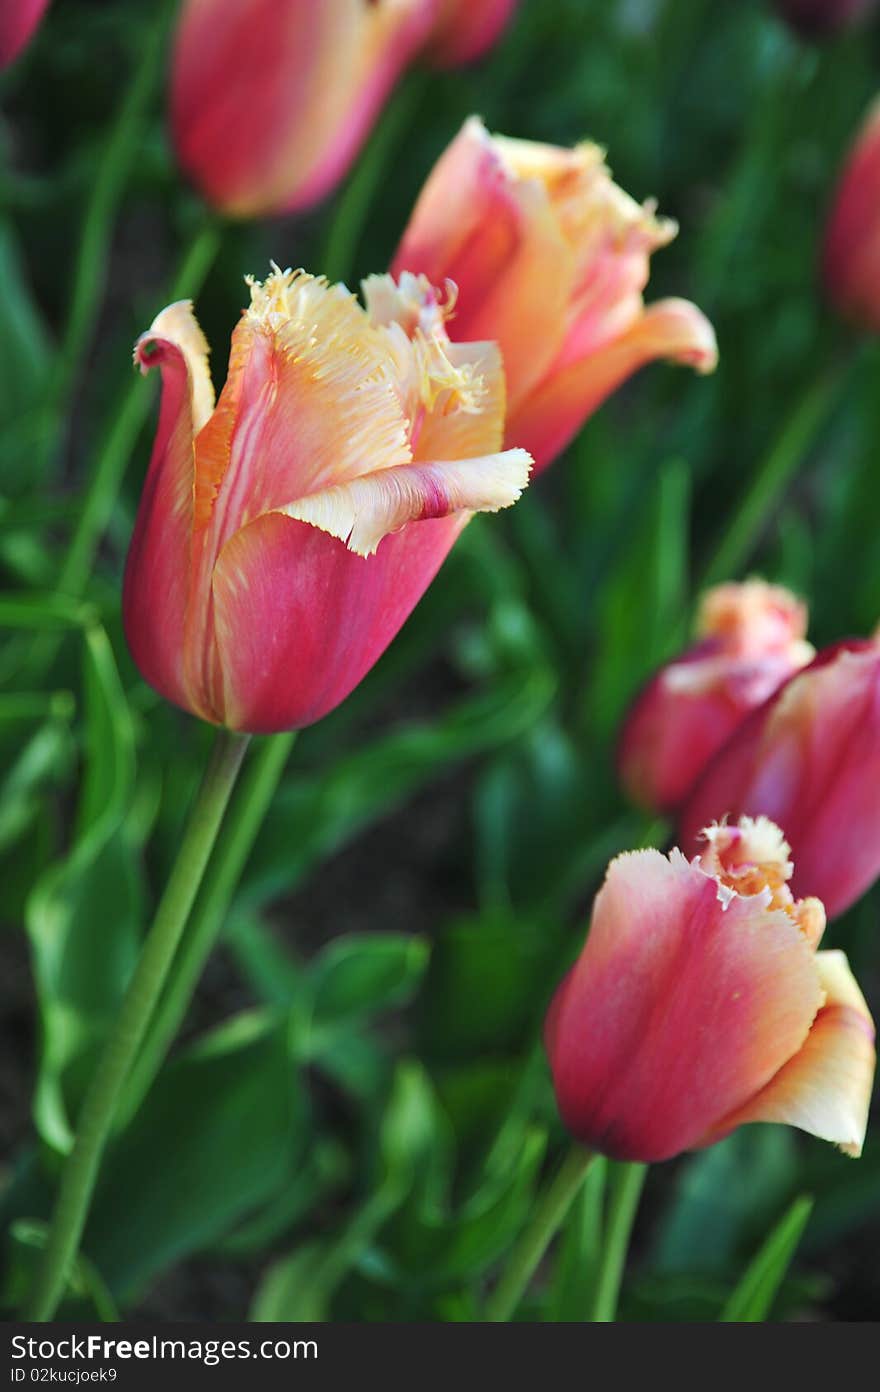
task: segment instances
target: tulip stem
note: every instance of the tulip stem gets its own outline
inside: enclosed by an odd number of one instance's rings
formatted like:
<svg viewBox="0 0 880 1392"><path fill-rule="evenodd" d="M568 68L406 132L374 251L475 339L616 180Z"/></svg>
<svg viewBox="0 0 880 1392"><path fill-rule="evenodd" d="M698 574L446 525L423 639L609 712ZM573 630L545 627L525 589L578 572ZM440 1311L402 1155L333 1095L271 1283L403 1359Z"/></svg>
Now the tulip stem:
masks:
<svg viewBox="0 0 880 1392"><path fill-rule="evenodd" d="M647 1166L635 1163L618 1163L610 1167L611 1194L606 1223L605 1238L599 1267L591 1318L593 1322L613 1322L616 1316L619 1295L633 1225L647 1171Z"/></svg>
<svg viewBox="0 0 880 1392"><path fill-rule="evenodd" d="M38 1321L51 1320L66 1288L67 1277L78 1250L104 1149L112 1126L119 1098L142 1042L211 853L249 740L247 736L224 731L218 734L208 767L189 817L176 860L115 1023L106 1041L79 1114L75 1140L64 1166L46 1247L26 1318Z"/></svg>
<svg viewBox="0 0 880 1392"><path fill-rule="evenodd" d="M122 1123L135 1113L150 1087L182 1023L201 973L218 937L247 860L272 801L296 737L295 731L266 738L253 750L246 773L231 804L197 898L137 1058L127 1082L118 1118Z"/></svg>
<svg viewBox="0 0 880 1392"><path fill-rule="evenodd" d="M563 1222L596 1157L595 1153L573 1144L556 1174L538 1200L532 1219L524 1231L498 1284L487 1301L484 1315L486 1322L506 1322L511 1319L546 1249Z"/></svg>

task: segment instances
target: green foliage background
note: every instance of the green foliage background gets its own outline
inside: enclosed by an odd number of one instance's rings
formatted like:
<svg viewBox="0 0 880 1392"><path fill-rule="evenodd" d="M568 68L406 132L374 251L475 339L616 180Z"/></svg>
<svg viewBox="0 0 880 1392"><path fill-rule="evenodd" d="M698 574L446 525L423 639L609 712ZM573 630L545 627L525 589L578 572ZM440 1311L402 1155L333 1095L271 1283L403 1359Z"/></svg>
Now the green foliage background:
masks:
<svg viewBox="0 0 880 1392"><path fill-rule="evenodd" d="M716 323L722 363L714 379L655 365L620 392L509 516L474 521L404 633L346 705L299 740L170 1065L112 1145L67 1313L277 1319L468 1319L530 1209L536 1182L564 1144L536 1037L549 991L580 943L592 893L612 853L664 835L625 804L612 776L613 738L628 699L652 667L683 643L702 582L760 571L809 597L814 643L872 630L880 616L880 355L833 320L817 291L817 251L836 170L880 74L880 32L858 31L819 51L796 42L760 0L528 0L492 57L467 72L412 74L398 92L346 185L313 216L215 229L178 175L166 135L163 84L165 6L55 3L34 43L0 86L0 919L3 1301L11 1310L28 1282L69 1126L173 855L211 733L158 700L133 669L120 631L119 579L151 440L155 385L131 383L130 344L168 300L194 286L219 383L247 272L263 273L270 258L348 280L385 267L430 164L472 110L503 132L565 144L589 136L605 145L618 182L681 222L679 240L655 258L649 299L673 292L695 299ZM636 1320L744 1318L743 1311L847 1320L876 1318L880 1293L880 1140L875 1126L858 1165L798 1134L757 1127L649 1175L620 1314ZM523 1312L527 1318L581 1319L588 1308L595 1193L588 1188ZM880 1006L880 898L876 890L832 928L876 1007ZM89 488L98 551L69 552ZM78 256L91 277L71 322L69 301ZM109 459L124 470L121 490L93 485ZM771 1229L751 1285L730 1293ZM782 1278L808 1212L797 1196L815 1198L794 1264Z"/></svg>

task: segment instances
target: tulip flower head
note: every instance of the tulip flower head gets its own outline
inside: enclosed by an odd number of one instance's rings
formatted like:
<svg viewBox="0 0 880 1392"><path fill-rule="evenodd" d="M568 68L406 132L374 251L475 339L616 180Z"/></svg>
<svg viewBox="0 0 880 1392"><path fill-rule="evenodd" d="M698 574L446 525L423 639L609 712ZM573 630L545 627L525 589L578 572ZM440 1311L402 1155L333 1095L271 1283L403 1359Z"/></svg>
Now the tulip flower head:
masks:
<svg viewBox="0 0 880 1392"><path fill-rule="evenodd" d="M215 407L206 345L188 302L174 304L162 312L134 349L142 371L158 365L163 387L159 426L126 568L123 605L128 644L143 675L163 696L208 721L244 731L268 732L310 725L343 700L380 656L427 587L470 515L511 505L526 484L531 461L523 450L502 451L505 380L494 344L450 344L443 327L449 304L422 279L375 277L365 283L366 311L343 286L276 268L263 284L251 282L251 301L233 335L228 377Z"/></svg>
<svg viewBox="0 0 880 1392"><path fill-rule="evenodd" d="M876 101L871 108L850 152L837 188L825 234L822 265L825 288L830 301L839 313L872 332L880 332L880 101Z"/></svg>
<svg viewBox="0 0 880 1392"><path fill-rule="evenodd" d="M865 16L876 7L876 0L776 0L776 7L782 16L796 32L809 39L820 39L830 37Z"/></svg>
<svg viewBox="0 0 880 1392"><path fill-rule="evenodd" d="M0 7L0 69L7 67L14 61L29 42L39 23L48 4L48 0L2 0Z"/></svg>
<svg viewBox="0 0 880 1392"><path fill-rule="evenodd" d="M784 683L764 705L749 715L704 771L682 809L679 824L680 844L689 851L697 847L701 828L714 818L766 815L778 823L792 847L795 866L793 885L796 893L818 895L831 919L838 916L860 897L880 875L880 639L846 641L821 652L813 663Z"/></svg>
<svg viewBox="0 0 880 1392"><path fill-rule="evenodd" d="M546 1020L545 1039L561 1118L577 1141L620 1160L654 1162L716 1142L744 1123L764 1121L791 1124L858 1156L863 1142L874 1068L874 1029L867 1007L842 952L815 950L825 922L819 900L795 900L788 885L792 870L788 847L778 828L765 819L742 818L736 826L716 825L705 831L700 853L690 862L676 849L667 857L652 849L625 854L613 860L594 906L590 930L580 957L557 991Z"/></svg>
<svg viewBox="0 0 880 1392"><path fill-rule="evenodd" d="M613 182L599 147L587 143L571 149L490 136L480 121L472 117L438 161L419 198L393 262L392 272L423 272L434 285L452 278L460 291L451 330L458 339L495 339L501 347L508 387L507 440L529 449L541 469L557 455L601 402L638 368L657 357L688 364L701 372L713 371L718 357L713 330L703 314L686 300L666 299L646 308L642 296L649 274L651 254L676 236L676 224L656 216L652 204L639 205Z"/></svg>
<svg viewBox="0 0 880 1392"><path fill-rule="evenodd" d="M680 807L706 766L751 710L762 704L783 681L810 661L815 651L806 640L807 607L787 590L755 578L740 584L722 584L704 595L697 620L697 642L653 677L636 700L624 724L619 742L618 763L622 783L633 800L653 812L668 813Z"/></svg>
<svg viewBox="0 0 880 1392"><path fill-rule="evenodd" d="M480 57L495 43L510 20L518 0L444 0L439 0L439 9L433 25L427 54L435 66L452 67L472 61Z"/></svg>

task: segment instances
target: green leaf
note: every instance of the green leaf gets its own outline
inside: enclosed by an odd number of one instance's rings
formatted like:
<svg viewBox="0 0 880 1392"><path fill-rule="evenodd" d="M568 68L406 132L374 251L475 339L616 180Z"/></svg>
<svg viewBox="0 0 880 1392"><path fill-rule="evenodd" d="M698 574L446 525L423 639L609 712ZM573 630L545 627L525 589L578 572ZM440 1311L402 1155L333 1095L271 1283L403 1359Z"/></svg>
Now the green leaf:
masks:
<svg viewBox="0 0 880 1392"><path fill-rule="evenodd" d="M142 1106L107 1158L83 1246L117 1294L127 1298L164 1268L216 1242L290 1183L302 1160L308 1138L306 1103L299 1076L290 1058L287 1025L257 1013L240 1016L198 1041L161 1074Z"/></svg>
<svg viewBox="0 0 880 1392"><path fill-rule="evenodd" d="M48 1237L48 1223L20 1218L10 1225L10 1250L0 1295L0 1305L11 1310L19 1311L32 1290L37 1273L39 1257L45 1249ZM93 1263L80 1253L73 1264L62 1303L64 1316L68 1318L97 1319L103 1322L116 1322L119 1318L115 1303L102 1277Z"/></svg>
<svg viewBox="0 0 880 1392"><path fill-rule="evenodd" d="M390 932L344 936L335 940L318 955L308 969L308 985L311 993L312 1025L316 1030L331 1029L379 1011L404 1004L412 998L422 981L429 960L429 945L423 938Z"/></svg>
<svg viewBox="0 0 880 1392"><path fill-rule="evenodd" d="M746 1270L727 1302L719 1318L723 1322L759 1322L766 1319L792 1260L813 1208L812 1198L802 1196L795 1200L782 1219L771 1232Z"/></svg>

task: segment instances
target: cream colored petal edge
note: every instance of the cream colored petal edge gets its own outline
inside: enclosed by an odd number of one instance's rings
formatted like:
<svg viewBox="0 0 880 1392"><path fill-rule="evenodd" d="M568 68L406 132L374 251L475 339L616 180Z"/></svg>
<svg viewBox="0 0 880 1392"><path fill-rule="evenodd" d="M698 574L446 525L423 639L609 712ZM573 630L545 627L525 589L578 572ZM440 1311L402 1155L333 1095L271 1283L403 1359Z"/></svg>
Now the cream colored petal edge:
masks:
<svg viewBox="0 0 880 1392"><path fill-rule="evenodd" d="M837 1144L842 1151L854 1157L860 1156L865 1134L875 1065L874 1028L868 1007L851 971L845 954L837 950L816 953L815 961L825 998L802 1049L790 1060L756 1097L724 1122L724 1132L747 1122L775 1122L794 1126L817 1137Z"/></svg>
<svg viewBox="0 0 880 1392"><path fill-rule="evenodd" d="M397 466L383 469L305 497L275 511L316 527L345 542L349 550L366 557L374 553L383 538L410 522L448 516L459 512L497 511L516 502L526 485L533 460L524 450L514 449L478 458Z"/></svg>
<svg viewBox="0 0 880 1392"><path fill-rule="evenodd" d="M215 402L214 390L208 364L209 346L195 316L191 300L183 300L172 303L160 312L147 332L141 336L135 350L136 360L144 371L150 367L148 354L144 350L152 340L161 339L178 348L185 360L189 376L194 435L200 430L212 414Z"/></svg>

